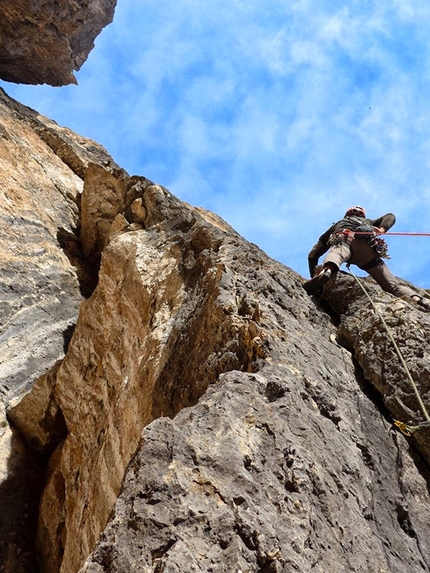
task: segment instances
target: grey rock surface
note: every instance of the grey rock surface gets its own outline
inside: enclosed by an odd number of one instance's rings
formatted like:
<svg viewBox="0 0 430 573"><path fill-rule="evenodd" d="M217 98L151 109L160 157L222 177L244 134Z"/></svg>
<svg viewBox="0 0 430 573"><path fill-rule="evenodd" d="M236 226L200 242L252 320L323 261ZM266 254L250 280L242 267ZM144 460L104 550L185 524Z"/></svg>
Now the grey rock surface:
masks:
<svg viewBox="0 0 430 573"><path fill-rule="evenodd" d="M113 163L103 148L92 141L82 138L13 100L0 89L0 243L2 255L0 274L0 395L4 403L29 389L38 378L63 357L77 319L79 306L83 299L90 294L95 285L96 275L82 255L79 239L80 213L80 197L83 187L83 178L88 165L95 161L104 165Z"/></svg>
<svg viewBox="0 0 430 573"><path fill-rule="evenodd" d="M352 351L355 359L363 371L363 375L381 396L383 404L394 419L414 426L427 421L430 411L430 381L429 374L430 346L430 313L421 310L408 299L398 299L386 295L371 279L359 280L362 288L351 275L341 274L335 283L325 290L324 297L333 308L342 311L338 332L338 340ZM414 445L428 462L430 458L429 429L414 433ZM424 297L428 296L426 292L416 288L417 293ZM371 302L363 291L363 287L368 292ZM423 413L422 404L427 411Z"/></svg>
<svg viewBox="0 0 430 573"><path fill-rule="evenodd" d="M94 46L93 41L103 28L112 21L116 0L3 0L0 7L0 78L10 82L29 84L49 84L53 86L60 86L76 82L73 72L79 70Z"/></svg>
<svg viewBox="0 0 430 573"><path fill-rule="evenodd" d="M0 419L0 534L0 567L6 572L70 573L185 572L421 573L430 571L429 472L430 430L424 429L407 437L394 428L394 419L418 424L423 417L382 324L351 276L343 275L327 286L321 298L309 298L302 287L303 278L242 238L215 214L186 205L162 187L119 168L103 149L13 101L0 92L0 243L2 255L0 372L3 376ZM368 279L365 284L393 331L425 403L429 405L428 367L430 316L407 301L391 298ZM34 534L37 513L37 567L25 532ZM63 339L76 323L71 341Z"/></svg>
<svg viewBox="0 0 430 573"><path fill-rule="evenodd" d="M429 572L430 557L428 512L429 496L426 480L414 463L404 438L394 432L370 399L357 390L353 369L344 369L342 385L332 394L334 379L308 378L306 387L288 367L277 365L264 375L233 372L223 375L196 407L184 410L173 420L164 418L152 423L143 433L141 448L131 464L112 518L94 553L81 573L121 573L131 570L146 572L273 572L278 571L321 572Z"/></svg>
<svg viewBox="0 0 430 573"><path fill-rule="evenodd" d="M403 376L379 321L374 317L350 277L341 277L319 300L308 298L302 289L300 277L236 235L226 232L217 249L224 277L217 289L219 303L230 309L230 320L241 316L256 326L265 352L252 362L227 363L227 369L200 399L196 406L182 410L173 419L159 418L142 431L141 444L126 473L121 492L108 526L81 573L120 573L133 569L147 573L189 571L216 572L325 571L371 573L430 570L429 487L428 456L429 430L424 430L407 439L393 427L394 416L403 419L411 413L404 408L390 409L389 393L395 393ZM404 329L410 328L409 343L420 356L430 328L429 317L406 302L395 299L370 283L371 294L379 304L400 314ZM392 365L383 386L377 384L365 367L374 363L377 372L387 360ZM185 357L179 353L176 377L171 382L181 388L187 379L180 375L188 360L195 361L192 348ZM362 345L362 360L349 351Z"/></svg>
<svg viewBox="0 0 430 573"><path fill-rule="evenodd" d="M94 289L98 272L84 259L79 242L80 200L85 172L90 163L98 162L102 165L115 165L101 146L74 133L13 100L0 89L0 410L0 570L16 573L33 571L35 526L38 516L38 505L47 463L38 457L51 452L65 432L64 423L52 397L52 385L45 384L64 357L77 320L80 304ZM10 407L26 395L35 383L38 396L43 396L50 421L48 431L30 423L33 418L26 412L16 417L22 428L20 433L14 429ZM45 408L35 404L33 396L29 408L33 413ZM35 451L29 450L22 438L23 434L35 447ZM9 408L7 418L4 411L5 405Z"/></svg>

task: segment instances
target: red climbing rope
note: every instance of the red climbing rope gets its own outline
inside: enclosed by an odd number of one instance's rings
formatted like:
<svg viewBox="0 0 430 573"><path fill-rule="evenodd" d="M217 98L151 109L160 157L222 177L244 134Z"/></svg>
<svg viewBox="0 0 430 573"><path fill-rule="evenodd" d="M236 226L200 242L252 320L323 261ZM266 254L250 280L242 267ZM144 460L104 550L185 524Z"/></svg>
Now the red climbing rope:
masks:
<svg viewBox="0 0 430 573"><path fill-rule="evenodd" d="M400 236L430 236L430 232L387 232L383 233L377 233L379 236L379 234L383 235ZM354 231L354 234L359 235L368 235L372 233L368 232Z"/></svg>

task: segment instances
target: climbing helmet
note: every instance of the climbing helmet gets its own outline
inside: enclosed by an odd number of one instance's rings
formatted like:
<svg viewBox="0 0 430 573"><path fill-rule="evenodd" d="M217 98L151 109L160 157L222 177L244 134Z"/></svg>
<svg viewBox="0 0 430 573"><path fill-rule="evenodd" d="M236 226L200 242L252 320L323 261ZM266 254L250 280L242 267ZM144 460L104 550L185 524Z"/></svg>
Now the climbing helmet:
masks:
<svg viewBox="0 0 430 573"><path fill-rule="evenodd" d="M348 209L345 214L345 217L356 216L365 218L366 214L364 208L360 206L353 206Z"/></svg>

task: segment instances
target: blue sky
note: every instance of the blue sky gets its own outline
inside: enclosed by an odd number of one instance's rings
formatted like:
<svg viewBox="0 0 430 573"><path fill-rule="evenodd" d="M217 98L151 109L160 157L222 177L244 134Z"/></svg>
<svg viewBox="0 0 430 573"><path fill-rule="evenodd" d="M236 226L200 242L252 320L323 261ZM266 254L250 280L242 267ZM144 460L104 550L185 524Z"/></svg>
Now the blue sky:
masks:
<svg viewBox="0 0 430 573"><path fill-rule="evenodd" d="M81 71L77 73L78 85L58 88L0 83L8 94L62 124L104 145L118 163L131 174L142 175L162 185L184 201L217 212L247 239L257 244L271 256L307 276L307 253L321 233L351 205L362 204L372 218L391 211L398 215L394 231L430 231L430 43L428 39L430 5L422 0L350 0L346 3L335 0L180 0L118 0L113 24L103 30ZM425 288L430 288L430 238L392 237L388 239L392 259L389 264L393 272Z"/></svg>

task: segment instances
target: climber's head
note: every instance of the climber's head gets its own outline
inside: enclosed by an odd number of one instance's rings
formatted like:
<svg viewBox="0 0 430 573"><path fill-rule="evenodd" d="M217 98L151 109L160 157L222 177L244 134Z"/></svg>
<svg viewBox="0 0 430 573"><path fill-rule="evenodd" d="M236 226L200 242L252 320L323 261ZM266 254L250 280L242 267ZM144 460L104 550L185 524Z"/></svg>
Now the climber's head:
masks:
<svg viewBox="0 0 430 573"><path fill-rule="evenodd" d="M351 207L346 211L345 216L346 217L356 216L364 218L366 217L366 214L364 208L360 206L354 206L352 207Z"/></svg>

